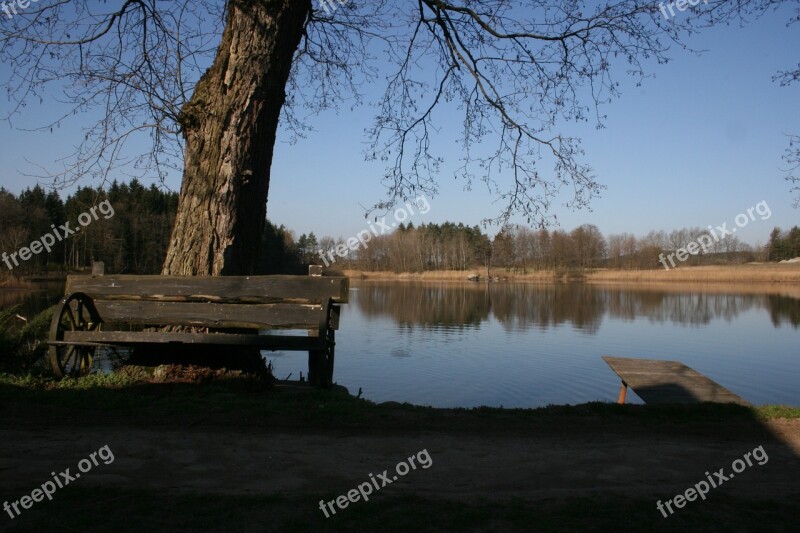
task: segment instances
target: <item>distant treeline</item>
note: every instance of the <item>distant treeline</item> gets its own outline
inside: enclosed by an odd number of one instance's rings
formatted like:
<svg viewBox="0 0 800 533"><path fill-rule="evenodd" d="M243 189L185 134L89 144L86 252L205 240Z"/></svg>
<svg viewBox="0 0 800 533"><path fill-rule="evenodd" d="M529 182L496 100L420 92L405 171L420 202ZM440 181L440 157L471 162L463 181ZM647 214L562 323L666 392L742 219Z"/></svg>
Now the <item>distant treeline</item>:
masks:
<svg viewBox="0 0 800 533"><path fill-rule="evenodd" d="M583 225L570 231L508 226L491 238L478 227L452 223L413 225L400 224L394 232L372 237L365 245L348 247L345 238L317 237L312 233L297 238L288 228L267 222L263 236L259 274L306 273L308 264L322 264L328 250L348 248L344 257L334 254L335 262L328 260L330 269L348 268L371 271L417 272L443 270L468 270L488 267L520 272L543 270L594 268L639 269L663 268L658 256L684 248L708 232L701 228L686 228L670 232L654 231L639 237L626 233L603 236L595 225ZM13 275L36 275L51 271L73 271L88 268L93 261L104 261L109 273L151 274L160 272L166 252L176 212L178 193L161 190L153 184L149 188L134 180L128 184L113 182L108 189L83 187L63 201L56 191L47 192L39 186L24 191L17 196L0 187L0 253L13 254L68 221L74 229L80 216L107 200L113 207L113 216L99 218L71 237L56 242L49 252L43 251L13 269ZM766 245L753 247L729 235L697 254L689 256L684 265L732 264L753 261L778 261L800 256L800 227L796 226L787 231L773 230ZM10 270L0 262L0 273L8 275Z"/></svg>
<svg viewBox="0 0 800 533"><path fill-rule="evenodd" d="M416 226L402 224L392 233L375 237L364 247L357 247L343 258L336 256L336 267L373 271L416 272L442 270L463 270L490 267L525 273L529 271L594 268L631 269L651 269L664 268L659 257L685 248L705 235L703 242L711 242L710 246L679 264L686 265L719 265L743 263L753 261L778 261L800 256L800 226L784 232L775 227L767 245L752 247L731 234L718 240L701 228L686 228L670 232L654 231L639 237L626 233L604 236L596 226L586 224L570 231L544 229L534 230L520 226L508 226L491 239L477 228L446 222ZM327 236L318 241L313 234L299 237L305 261L324 262L317 250L326 251L347 243L342 237L335 241Z"/></svg>
<svg viewBox="0 0 800 533"><path fill-rule="evenodd" d="M91 267L92 261L103 261L108 273L156 274L161 271L174 222L178 198L177 193L162 190L154 185L145 187L135 179L128 184L113 182L108 189L83 187L63 200L56 191L47 192L39 186L27 189L17 196L0 187L0 253L7 253L6 258L47 234L52 234L67 221L70 229L81 228L75 235L57 241L49 251L43 250L24 261L17 257L18 266L9 260L12 270L0 261L0 276L34 276L52 272L80 271ZM268 223L262 238L264 249L259 270L262 274L307 272L292 233L282 226L278 227ZM107 200L112 204L113 215L104 214L85 226L78 224L79 217Z"/></svg>
<svg viewBox="0 0 800 533"><path fill-rule="evenodd" d="M780 261L800 257L800 227L795 226L788 231L783 232L778 228L773 229L770 235L769 243L766 247L766 252L769 261Z"/></svg>
<svg viewBox="0 0 800 533"><path fill-rule="evenodd" d="M135 179L128 184L113 182L108 189L83 187L63 200L56 191L45 192L40 186L24 190L18 197L0 187L0 251L10 254L55 231L66 222L71 229L81 228L76 234L56 242L49 252L45 250L14 267L13 274L37 275L49 271L80 270L90 266L93 260L104 261L109 272L124 273L156 273L160 271L171 232L177 205L177 193L162 191L154 185L147 188ZM113 205L113 215L108 218L102 216L84 227L79 226L78 217L107 200ZM8 273L7 265L0 264L0 272Z"/></svg>

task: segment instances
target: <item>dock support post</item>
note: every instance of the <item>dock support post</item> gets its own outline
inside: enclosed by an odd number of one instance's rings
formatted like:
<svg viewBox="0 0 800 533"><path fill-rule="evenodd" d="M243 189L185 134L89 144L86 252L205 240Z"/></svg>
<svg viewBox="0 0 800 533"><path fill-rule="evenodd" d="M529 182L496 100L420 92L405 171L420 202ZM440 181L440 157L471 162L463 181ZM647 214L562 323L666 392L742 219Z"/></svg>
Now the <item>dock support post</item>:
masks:
<svg viewBox="0 0 800 533"><path fill-rule="evenodd" d="M627 385L623 380L619 391L617 403L620 404L624 404L625 402L627 390Z"/></svg>

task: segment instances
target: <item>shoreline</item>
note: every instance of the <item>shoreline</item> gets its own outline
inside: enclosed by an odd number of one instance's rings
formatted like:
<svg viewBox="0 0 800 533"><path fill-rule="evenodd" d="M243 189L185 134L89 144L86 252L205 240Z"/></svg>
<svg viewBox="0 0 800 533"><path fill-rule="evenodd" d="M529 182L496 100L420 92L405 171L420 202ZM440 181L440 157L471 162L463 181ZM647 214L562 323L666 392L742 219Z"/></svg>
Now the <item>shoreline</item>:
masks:
<svg viewBox="0 0 800 533"><path fill-rule="evenodd" d="M503 269L491 270L492 282L515 282L548 283L579 282L597 284L637 283L657 284L690 283L717 284L744 283L785 284L800 284L800 262L794 263L770 263L727 266L702 266L682 267L668 270L611 270L607 269L577 270L543 270L524 273L516 272L507 272ZM355 280L374 281L410 281L465 282L471 276L481 276L480 282L487 282L485 270L475 269L460 271L393 272L387 271L366 271L346 269L341 274Z"/></svg>

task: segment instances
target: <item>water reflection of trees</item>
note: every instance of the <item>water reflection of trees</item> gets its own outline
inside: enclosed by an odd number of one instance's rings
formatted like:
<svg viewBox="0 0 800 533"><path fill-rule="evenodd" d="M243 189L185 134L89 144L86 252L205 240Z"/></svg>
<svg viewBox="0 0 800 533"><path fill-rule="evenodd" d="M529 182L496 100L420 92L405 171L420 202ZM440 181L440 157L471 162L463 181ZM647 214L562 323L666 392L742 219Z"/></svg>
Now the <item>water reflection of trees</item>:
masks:
<svg viewBox="0 0 800 533"><path fill-rule="evenodd" d="M490 287L493 314L506 330L519 330L534 327L546 329L570 322L577 329L590 333L596 333L604 315L605 307L601 293L586 285L535 285L497 284Z"/></svg>
<svg viewBox="0 0 800 533"><path fill-rule="evenodd" d="M392 284L373 284L369 283L351 294L351 302L357 305L368 317L381 316L388 316L402 326L442 327L464 329L476 328L489 317L490 307L490 300L484 284L437 285L429 284L402 283Z"/></svg>
<svg viewBox="0 0 800 533"><path fill-rule="evenodd" d="M477 327L492 314L507 331L534 328L546 329L570 323L576 330L596 334L604 317L633 320L643 318L653 322L667 322L683 325L705 325L715 320L731 321L739 315L752 309L766 309L776 327L786 323L796 327L800 324L800 300L786 296L770 295L664 291L651 289L611 288L580 284L563 285L545 284L478 284L367 283L354 293L353 302L361 308L367 316L388 316L403 327L466 329Z"/></svg>
<svg viewBox="0 0 800 533"><path fill-rule="evenodd" d="M779 295L768 295L769 304L769 308L771 319L775 327L780 327L785 322L796 328L800 325L800 305L798 305L798 300L790 297Z"/></svg>
<svg viewBox="0 0 800 533"><path fill-rule="evenodd" d="M705 325L716 319L732 320L739 314L753 308L765 308L766 295L701 293L683 293L652 291L606 290L607 312L613 317L633 320L642 316L652 322L668 322L684 325Z"/></svg>
<svg viewBox="0 0 800 533"><path fill-rule="evenodd" d="M63 294L64 290L64 286L63 282L47 282L43 283L29 283L20 288L14 289L0 289L0 309L7 309L16 306L20 306L19 312L22 316L31 317L46 310L57 302Z"/></svg>

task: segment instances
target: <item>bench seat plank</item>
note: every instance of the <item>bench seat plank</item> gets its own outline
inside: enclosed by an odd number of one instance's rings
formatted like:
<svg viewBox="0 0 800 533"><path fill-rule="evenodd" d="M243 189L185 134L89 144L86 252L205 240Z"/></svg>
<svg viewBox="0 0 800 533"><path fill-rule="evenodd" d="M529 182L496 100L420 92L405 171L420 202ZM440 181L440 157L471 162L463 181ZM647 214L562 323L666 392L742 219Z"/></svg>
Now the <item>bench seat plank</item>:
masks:
<svg viewBox="0 0 800 533"><path fill-rule="evenodd" d="M223 304L208 302L164 302L117 300L94 300L94 304L104 322L120 322L141 325L179 325L220 328L281 329L306 329L310 326L317 327L326 319L326 309L320 304L259 304L249 305Z"/></svg>
<svg viewBox="0 0 800 533"><path fill-rule="evenodd" d="M258 347L273 350L319 350L324 349L325 338L314 336L303 337L295 336L217 333L159 332L90 331L65 331L63 341L50 342L53 344L114 344L127 345L150 344L166 344L229 345Z"/></svg>

